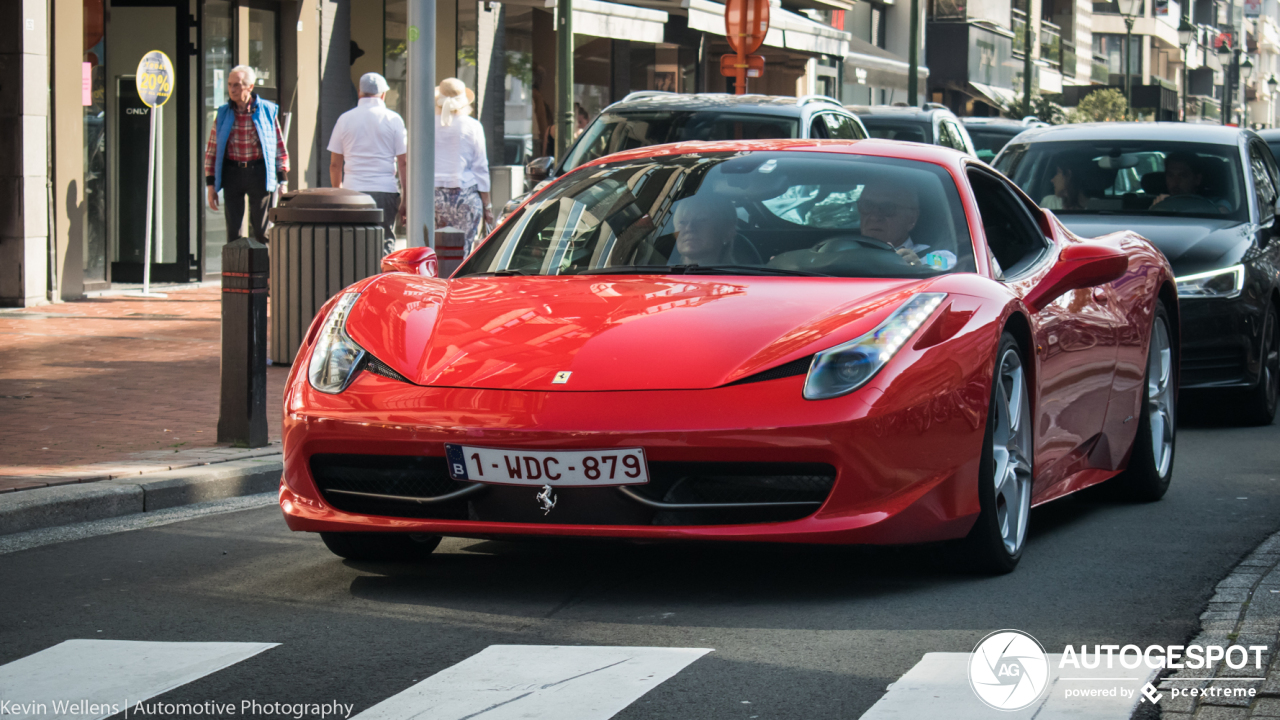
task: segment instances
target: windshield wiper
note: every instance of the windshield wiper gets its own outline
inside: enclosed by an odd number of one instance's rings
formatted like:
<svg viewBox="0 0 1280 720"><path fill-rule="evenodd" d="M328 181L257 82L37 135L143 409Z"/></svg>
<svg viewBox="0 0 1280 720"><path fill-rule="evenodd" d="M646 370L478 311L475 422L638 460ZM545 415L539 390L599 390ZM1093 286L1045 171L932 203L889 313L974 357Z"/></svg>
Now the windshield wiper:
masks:
<svg viewBox="0 0 1280 720"><path fill-rule="evenodd" d="M580 275L621 274L721 275L804 276L829 277L825 274L799 270L791 270L761 266L722 264L713 265L680 264L676 265L630 265L596 269L583 271L575 274Z"/></svg>
<svg viewBox="0 0 1280 720"><path fill-rule="evenodd" d="M764 266L725 264L715 265L695 265L687 266L685 274L743 275L767 275L829 277L829 275L810 271L783 269Z"/></svg>
<svg viewBox="0 0 1280 720"><path fill-rule="evenodd" d="M527 276L532 274L529 272L517 269L504 269L488 272L470 273L462 277L498 277L521 276Z"/></svg>

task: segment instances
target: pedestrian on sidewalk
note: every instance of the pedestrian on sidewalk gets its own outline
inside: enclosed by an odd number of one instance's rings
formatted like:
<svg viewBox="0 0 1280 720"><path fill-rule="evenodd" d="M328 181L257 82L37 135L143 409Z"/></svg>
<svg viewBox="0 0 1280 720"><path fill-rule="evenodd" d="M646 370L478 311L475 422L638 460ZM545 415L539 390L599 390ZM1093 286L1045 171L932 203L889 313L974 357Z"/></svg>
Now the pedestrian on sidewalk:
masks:
<svg viewBox="0 0 1280 720"><path fill-rule="evenodd" d="M490 179L485 138L482 124L469 116L475 94L457 78L447 78L436 88L435 183L434 195L436 228L453 227L462 231L465 239L464 256L469 256L480 229L481 219L490 227L494 223L490 198Z"/></svg>
<svg viewBox="0 0 1280 720"><path fill-rule="evenodd" d="M408 195L404 187L407 183L407 131L401 115L386 107L385 99L389 86L383 75L371 72L360 77L358 106L340 116L335 125L328 146L331 157L329 171L332 186L356 190L371 196L383 212L384 241L383 256L395 250L394 224L399 220L404 223L407 211ZM397 174L401 182L397 186Z"/></svg>
<svg viewBox="0 0 1280 720"><path fill-rule="evenodd" d="M239 64L229 72L227 82L228 102L217 108L215 125L211 128L205 155L205 169L208 205L215 212L219 210L218 192L223 191L227 231L238 239L245 212L247 195L250 231L257 241L265 244L271 196L278 186L283 187L289 168L289 160L278 118L278 106L252 92L257 78L253 68Z"/></svg>

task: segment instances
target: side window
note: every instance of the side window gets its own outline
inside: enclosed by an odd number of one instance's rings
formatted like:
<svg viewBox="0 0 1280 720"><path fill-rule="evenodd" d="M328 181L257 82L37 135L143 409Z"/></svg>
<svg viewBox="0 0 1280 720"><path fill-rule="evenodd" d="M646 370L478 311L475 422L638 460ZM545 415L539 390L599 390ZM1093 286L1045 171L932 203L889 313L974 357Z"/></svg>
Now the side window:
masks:
<svg viewBox="0 0 1280 720"><path fill-rule="evenodd" d="M958 150L967 153L969 149L965 141L965 135L963 130L957 124L950 120L946 120L945 123L948 126L954 141L953 147Z"/></svg>
<svg viewBox="0 0 1280 720"><path fill-rule="evenodd" d="M939 122L937 126L935 144L946 147L953 148L954 146L950 131L945 122Z"/></svg>
<svg viewBox="0 0 1280 720"><path fill-rule="evenodd" d="M840 121L850 139L863 139L867 137L865 132L861 126L855 118L848 116L840 115Z"/></svg>
<svg viewBox="0 0 1280 720"><path fill-rule="evenodd" d="M1250 144L1250 165L1260 218L1264 221L1274 216L1274 211L1277 194L1273 166L1267 162L1266 153L1257 142Z"/></svg>
<svg viewBox="0 0 1280 720"><path fill-rule="evenodd" d="M828 137L835 139L850 140L857 139L853 124L846 117L833 113L826 113L821 116L825 122Z"/></svg>
<svg viewBox="0 0 1280 720"><path fill-rule="evenodd" d="M997 177L977 170L969 170L968 176L981 217L987 244L1006 277L1015 277L1036 263L1048 246L1048 242L1020 198Z"/></svg>
<svg viewBox="0 0 1280 720"><path fill-rule="evenodd" d="M811 122L809 137L813 139L826 139L832 137L828 132L825 119L829 115L824 113L814 116Z"/></svg>

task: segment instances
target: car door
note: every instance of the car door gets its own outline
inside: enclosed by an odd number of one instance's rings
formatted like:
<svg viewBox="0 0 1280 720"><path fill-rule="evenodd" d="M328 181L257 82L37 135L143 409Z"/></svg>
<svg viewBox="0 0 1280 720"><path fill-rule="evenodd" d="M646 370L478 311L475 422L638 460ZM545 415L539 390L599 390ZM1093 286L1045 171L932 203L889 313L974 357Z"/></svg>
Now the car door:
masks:
<svg viewBox="0 0 1280 720"><path fill-rule="evenodd" d="M1103 429L1116 369L1117 316L1113 310L1110 286L1075 290L1060 296L1032 317L1032 329L1036 355L1033 398L1035 460L1033 497L1042 495L1077 472L1090 466L1091 457ZM1023 196L1010 187L1005 178L973 165L967 173L981 214L984 236L999 269L998 279L1023 298L1045 277L1057 252L1057 239L1046 237Z"/></svg>

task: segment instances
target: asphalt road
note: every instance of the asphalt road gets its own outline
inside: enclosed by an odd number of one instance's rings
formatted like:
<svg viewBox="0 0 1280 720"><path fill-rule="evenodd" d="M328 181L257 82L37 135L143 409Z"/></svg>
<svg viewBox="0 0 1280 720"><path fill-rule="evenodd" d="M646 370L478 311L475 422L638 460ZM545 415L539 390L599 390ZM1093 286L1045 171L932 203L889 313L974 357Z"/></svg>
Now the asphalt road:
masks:
<svg viewBox="0 0 1280 720"><path fill-rule="evenodd" d="M967 652L986 634L1001 627L1027 630L1049 649L1084 643L1178 644L1193 636L1213 585L1280 523L1280 427L1238 429L1201 420L1180 428L1174 484L1163 502L1138 506L1097 497L1069 498L1033 512L1028 550L1013 575L988 579L958 573L935 550L625 544L557 541L525 543L447 539L429 562L417 566L344 562L329 554L316 536L289 533L274 506L193 517L154 527L73 539L0 554L0 666L70 639L281 643L275 647L161 695L165 702L352 702L356 714L493 645L651 646L713 649L615 715L621 720L648 718L857 718L927 652ZM1206 410L1183 406L1184 421Z"/></svg>

